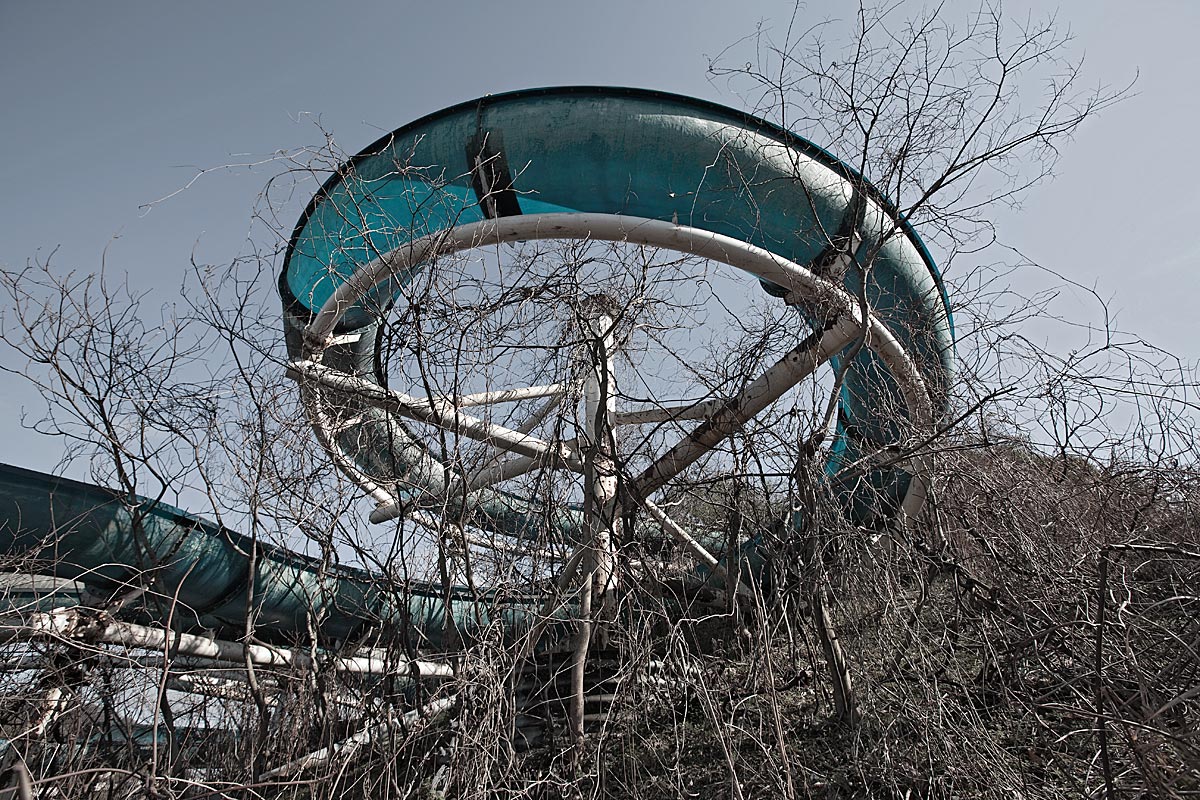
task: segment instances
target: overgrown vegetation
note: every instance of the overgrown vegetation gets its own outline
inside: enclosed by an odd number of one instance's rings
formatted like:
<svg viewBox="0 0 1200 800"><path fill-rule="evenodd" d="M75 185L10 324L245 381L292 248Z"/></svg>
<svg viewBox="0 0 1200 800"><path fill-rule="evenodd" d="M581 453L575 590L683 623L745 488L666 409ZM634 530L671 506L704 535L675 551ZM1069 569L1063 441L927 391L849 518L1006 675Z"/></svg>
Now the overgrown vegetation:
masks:
<svg viewBox="0 0 1200 800"><path fill-rule="evenodd" d="M919 518L866 527L848 524L823 472L839 379L810 388L816 409L781 408L668 489L673 517L731 542L728 552L766 560L766 579L743 588L696 580L685 550L632 524L618 552L622 589L585 666L582 718L577 720L569 652L543 652L495 623L437 653L417 652L407 637L375 630L331 646L311 635L280 644L248 613L232 656L196 657L178 634L130 645L177 606L152 572L128 576L122 591L98 599L61 584L56 596L86 610L48 612L46 581L10 580L0 683L0 732L11 797L799 797L1188 797L1200 795L1200 488L1192 371L1135 337L1073 319L1065 355L1025 337L1028 323L1059 324L1044 298L995 287L1013 265L981 266L965 258L994 236L986 211L1049 174L1058 145L1120 92L1082 93L1054 25L1011 29L987 6L958 27L940 10L910 19L906 8L861 9L845 43L826 26L753 40L755 62L713 72L759 94L758 108L832 149L887 194L939 252L956 307L961 371L937 435L881 451L881 460L933 455L932 492ZM5 273L4 368L34 379L49 404L40 429L63 438L118 495L182 502L266 543L306 549L330 575L347 561L375 571L378 590L405 599L418 579L489 581L502 599L545 593L570 553L552 548L487 551L402 521L384 531L366 526L357 497L314 446L293 384L286 378L268 253L221 268L197 264L190 300L153 326L139 303L97 279L64 277L48 264ZM611 268L638 303L626 326L672 330L706 314L701 300L667 303L685 271L710 265L637 250L574 245L514 253L510 269L554 288L487 307L493 327L470 331L482 308L430 283L426 303L387 330L397 351L420 339L459 347L409 377L429 382L469 371L463 340L517 341L557 313L578 329L581 266ZM746 380L784 323L737 308L740 338L711 344L711 385ZM343 154L327 149L291 165L299 182L321 177ZM48 573L54 565L16 560L2 566L16 576ZM528 481L568 503L578 498L539 472ZM1045 91L1026 106L1013 87L1040 79ZM565 340L550 358L575 358L580 342ZM351 658L378 658L375 671L346 668ZM440 443L469 465L453 435ZM647 285L651 264L668 277Z"/></svg>

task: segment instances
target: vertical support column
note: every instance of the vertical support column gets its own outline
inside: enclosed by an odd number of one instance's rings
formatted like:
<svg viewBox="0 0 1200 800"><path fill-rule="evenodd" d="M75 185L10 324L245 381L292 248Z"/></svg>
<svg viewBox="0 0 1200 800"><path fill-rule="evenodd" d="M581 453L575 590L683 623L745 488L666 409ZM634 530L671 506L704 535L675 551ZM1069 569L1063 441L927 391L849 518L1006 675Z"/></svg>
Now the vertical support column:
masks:
<svg viewBox="0 0 1200 800"><path fill-rule="evenodd" d="M601 295L586 298L581 319L587 354L583 391L584 416L580 438L584 467L584 541L583 578L578 626L572 656L570 718L572 737L578 747L582 742L585 692L584 680L589 649L594 639L601 649L607 645L607 624L615 615L615 604L616 496L617 482L611 432L615 416L614 350L612 303L609 297Z"/></svg>
<svg viewBox="0 0 1200 800"><path fill-rule="evenodd" d="M585 311L585 329L589 336L588 348L591 361L584 384L584 431L585 477L587 493L585 527L591 548L587 571L591 574L593 598L593 615L601 620L610 618L613 604L609 597L615 586L616 514L617 481L615 455L612 451L612 431L616 409L616 394L614 364L615 342L611 301L606 295L591 297Z"/></svg>

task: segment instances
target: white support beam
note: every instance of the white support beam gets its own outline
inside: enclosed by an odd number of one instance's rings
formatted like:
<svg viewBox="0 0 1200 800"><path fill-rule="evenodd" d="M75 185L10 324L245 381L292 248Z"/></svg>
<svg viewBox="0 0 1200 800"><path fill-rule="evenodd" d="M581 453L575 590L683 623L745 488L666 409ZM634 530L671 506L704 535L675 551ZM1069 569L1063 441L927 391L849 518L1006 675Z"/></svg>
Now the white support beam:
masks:
<svg viewBox="0 0 1200 800"><path fill-rule="evenodd" d="M494 462L472 473L466 480L464 493L468 494L504 481L521 476L539 468L559 466L562 462L542 457L518 456L498 462ZM563 446L577 453L575 438L562 442Z"/></svg>
<svg viewBox="0 0 1200 800"><path fill-rule="evenodd" d="M729 401L718 399L707 399L683 404L667 405L637 410L617 411L614 420L615 425L635 425L670 422L671 421L704 419L711 416Z"/></svg>
<svg viewBox="0 0 1200 800"><path fill-rule="evenodd" d="M710 552L684 528L676 522L658 506L647 499L642 499L641 503L658 523L694 556L700 562L708 567L713 573L726 582L735 581L737 594L751 598L752 592L738 581L738 576L730 576L728 572L715 556Z"/></svg>
<svg viewBox="0 0 1200 800"><path fill-rule="evenodd" d="M628 487L635 498L644 499L660 488L759 413L777 400L786 392L843 349L862 333L853 320L843 317L831 328L814 341L810 338L790 351L708 419L643 471Z"/></svg>
<svg viewBox="0 0 1200 800"><path fill-rule="evenodd" d="M318 441L330 455L336 466L370 496L375 500L378 508L396 507L398 503L396 496L360 470L349 454L345 453L335 438L340 426L325 413L322 407L322 398L312 388L301 383L301 396L306 400L305 405L312 426ZM298 379L300 376L289 367L288 372Z"/></svg>
<svg viewBox="0 0 1200 800"><path fill-rule="evenodd" d="M203 696L242 702L251 702L253 696L247 681L216 677L209 675L189 673L183 674L172 672L167 675L167 687L175 691ZM273 692L268 702L276 700Z"/></svg>
<svg viewBox="0 0 1200 800"><path fill-rule="evenodd" d="M529 456L517 456L501 461L497 452L483 465L464 478L462 492L468 494L493 485L525 474L529 472L549 465L548 460ZM538 426L556 408L564 401L565 391L552 396L519 426L515 430L522 434L528 434ZM562 445L578 452L578 442L574 439L563 441Z"/></svg>
<svg viewBox="0 0 1200 800"><path fill-rule="evenodd" d="M566 392L552 396L516 429L518 432L527 434L531 432L549 416L564 400Z"/></svg>
<svg viewBox="0 0 1200 800"><path fill-rule="evenodd" d="M247 644L218 640L115 620L102 613L80 607L71 607L36 613L24 618L0 618L0 634L8 638L21 639L49 636L84 642L122 645L132 648L160 651L231 663L243 663L248 659L255 665L271 667L310 666L313 659L306 653L259 644ZM334 657L329 659L329 666L340 672L371 674L391 674L404 673L422 677L454 677L454 671L450 666L434 662L415 660L398 660L387 655L374 654L358 657Z"/></svg>
<svg viewBox="0 0 1200 800"><path fill-rule="evenodd" d="M498 462L494 461L470 474L466 479L463 493L467 494L492 485L526 474L547 464L547 459L530 456L515 456Z"/></svg>
<svg viewBox="0 0 1200 800"><path fill-rule="evenodd" d="M560 383L546 385L500 390L457 396L444 396L439 399L452 406L463 408L483 405L507 403L559 395L565 392L568 385Z"/></svg>
<svg viewBox="0 0 1200 800"><path fill-rule="evenodd" d="M368 380L345 373L311 361L294 361L288 366L302 377L326 387L354 395L364 403L395 412L411 419L435 425L505 450L536 457L546 457L561 461L568 467L577 471L582 468L575 453L561 445L556 445L536 437L465 414L447 402L431 398L423 399L386 389Z"/></svg>
<svg viewBox="0 0 1200 800"><path fill-rule="evenodd" d="M585 320L590 360L584 384L584 417L579 447L591 453L590 485L585 487L588 497L585 505L590 511L584 521L586 538L593 546L590 563L597 606L601 605L614 586L615 574L617 521L616 508L617 485L616 454L612 452L611 433L616 411L615 337L614 330L615 320L607 311L595 308ZM600 305L608 305L608 298L597 297L590 300Z"/></svg>

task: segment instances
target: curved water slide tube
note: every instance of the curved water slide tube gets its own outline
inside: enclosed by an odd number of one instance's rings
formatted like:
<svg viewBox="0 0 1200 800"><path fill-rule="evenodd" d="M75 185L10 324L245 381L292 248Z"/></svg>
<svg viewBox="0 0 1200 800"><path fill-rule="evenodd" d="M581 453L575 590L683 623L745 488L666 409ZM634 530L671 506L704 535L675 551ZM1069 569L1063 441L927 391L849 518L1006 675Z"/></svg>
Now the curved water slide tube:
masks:
<svg viewBox="0 0 1200 800"><path fill-rule="evenodd" d="M426 584L386 582L367 572L327 564L290 550L254 542L250 538L166 504L75 481L0 463L0 550L25 574L52 574L75 582L102 599L148 585L150 590L129 607L135 622L162 625L168 620L177 630L205 632L223 640L238 640L245 634L248 612L253 611L256 638L284 645L306 639L311 626L323 644L366 642L406 645L413 650L440 648L447 626L447 607L453 617L451 624L466 636L494 622L503 630L520 631L538 599L509 592L501 598L455 590ZM24 614L79 602L79 592L66 586L56 594L9 603L11 609Z"/></svg>
<svg viewBox="0 0 1200 800"><path fill-rule="evenodd" d="M399 394L383 386L382 323L408 281L445 254L517 240L584 239L634 242L695 254L740 268L759 278L765 291L796 307L796 325L814 329L808 351L795 352L759 379L761 393L739 396L694 429L690 440L716 442L754 412L737 406L767 403L780 372L805 373L827 360L844 369L836 434L826 472L848 518L866 526L918 510L925 496L924 456L879 465L866 457L884 445L920 440L942 413L953 370L953 329L948 301L933 260L912 228L860 175L819 147L764 120L703 101L648 91L577 86L484 97L440 111L390 133L341 166L313 198L292 235L279 281L288 351L318 438L344 472L378 503L372 520L458 509L454 523L499 534L580 540L582 521L574 509L544 509L534 501L487 485L462 495L462 476L440 463L404 425L404 416L460 429L478 424L484 436L527 458L548 457L537 446L453 408ZM154 568L159 590L176 596L185 610L173 623L237 636L252 603L260 627L282 640L302 634L315 619L322 639L346 641L375 628L401 626L422 646L438 647L452 590L414 585L402 596L385 597L366 573L321 570L316 562L286 550L266 548L252 571L244 538L162 504L146 504L86 485L7 467L0 470L1 551L13 554L32 550L61 575L109 590L137 569ZM475 597L450 603L461 632L490 619L516 630L535 612L539 599ZM685 452L638 479L647 496L693 455Z"/></svg>
<svg viewBox="0 0 1200 800"><path fill-rule="evenodd" d="M440 111L387 135L342 166L310 203L291 238L280 283L290 354L302 364L327 367L347 377L340 385L363 393L383 382L379 324L409 281L441 255L478 246L542 238L606 239L656 245L730 263L760 277L769 291L799 306L797 326L828 319L830 308L852 327L868 325L857 316L860 296L872 310L870 347L859 348L846 373L831 475L899 435L905 423L927 424L942 403L953 367L953 331L948 302L934 263L916 234L859 175L820 148L760 119L705 102L658 93L595 86L525 91L483 98ZM377 520L429 503L444 505L460 476L448 473L399 423L409 408L363 406L336 426L315 418L314 425L343 469L378 501ZM909 494L914 507L922 494L905 469L872 470L840 487L857 522L894 515ZM545 510L496 489L483 488L459 506L477 527L515 535L544 528ZM552 524L570 536L579 525L569 513L558 513ZM449 410L442 418L461 424L465 415ZM307 377L321 379L327 372L314 368Z"/></svg>

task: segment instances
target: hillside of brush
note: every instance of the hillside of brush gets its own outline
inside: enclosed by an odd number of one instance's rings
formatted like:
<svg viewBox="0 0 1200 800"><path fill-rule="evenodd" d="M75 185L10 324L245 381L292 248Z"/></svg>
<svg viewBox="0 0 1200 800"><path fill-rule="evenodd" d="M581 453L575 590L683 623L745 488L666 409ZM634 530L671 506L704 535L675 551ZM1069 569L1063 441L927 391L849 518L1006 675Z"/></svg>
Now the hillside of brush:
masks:
<svg viewBox="0 0 1200 800"><path fill-rule="evenodd" d="M730 616L719 613L665 629L663 638L642 644L685 666L677 680L661 680L649 687L630 682L603 729L589 736L588 784L598 797L1015 798L1108 797L1178 798L1200 796L1200 484L1194 471L1049 455L1020 441L978 441L941 453L935 495L922 519L905 533L829 527L815 541L781 543L775 558L789 563L771 607ZM570 784L565 758L552 759L545 750L528 755L550 794ZM849 704L840 700L823 633L837 637L848 678ZM527 773L511 787L519 793L540 781ZM819 625L822 604L829 626Z"/></svg>

